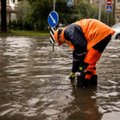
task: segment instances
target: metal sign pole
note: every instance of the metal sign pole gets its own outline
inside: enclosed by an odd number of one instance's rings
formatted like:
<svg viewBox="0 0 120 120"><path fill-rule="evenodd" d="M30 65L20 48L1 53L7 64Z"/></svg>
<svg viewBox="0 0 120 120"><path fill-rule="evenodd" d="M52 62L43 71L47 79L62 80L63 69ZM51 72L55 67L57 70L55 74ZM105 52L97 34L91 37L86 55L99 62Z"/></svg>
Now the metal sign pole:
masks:
<svg viewBox="0 0 120 120"><path fill-rule="evenodd" d="M110 25L110 13L111 13L113 8L112 5L112 0L107 0L106 2L106 6L107 18L107 25Z"/></svg>
<svg viewBox="0 0 120 120"><path fill-rule="evenodd" d="M56 0L53 0L53 11L55 11L55 6ZM53 44L53 52L54 50L54 42Z"/></svg>
<svg viewBox="0 0 120 120"><path fill-rule="evenodd" d="M108 11L107 15L108 13L107 18L107 25L110 25L109 19L110 17L110 13Z"/></svg>
<svg viewBox="0 0 120 120"><path fill-rule="evenodd" d="M55 11L55 6L56 0L53 0L53 11Z"/></svg>
<svg viewBox="0 0 120 120"><path fill-rule="evenodd" d="M59 16L57 12L55 10L55 4L56 0L53 0L53 10L49 13L48 18L48 23L50 27L50 41L52 44L53 50L54 52L54 45L55 41L54 36L55 29L59 21Z"/></svg>
<svg viewBox="0 0 120 120"><path fill-rule="evenodd" d="M103 1L99 0L99 12L98 19L101 20L101 8L102 2Z"/></svg>

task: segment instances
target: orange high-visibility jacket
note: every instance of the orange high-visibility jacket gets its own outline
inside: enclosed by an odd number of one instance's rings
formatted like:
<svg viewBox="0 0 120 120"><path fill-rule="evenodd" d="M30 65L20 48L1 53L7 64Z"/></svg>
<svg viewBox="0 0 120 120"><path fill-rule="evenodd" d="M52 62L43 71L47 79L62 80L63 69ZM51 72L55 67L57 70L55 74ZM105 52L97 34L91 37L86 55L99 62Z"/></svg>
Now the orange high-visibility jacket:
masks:
<svg viewBox="0 0 120 120"><path fill-rule="evenodd" d="M86 42L86 49L87 51L95 45L102 40L107 36L110 34L113 35L115 31L111 28L105 24L100 21L96 19L83 19L81 20L69 25L70 26L65 27L61 35L62 39L68 44L70 48L74 49L76 44L77 44L83 49L85 46L85 40Z"/></svg>
<svg viewBox="0 0 120 120"><path fill-rule="evenodd" d="M81 27L85 37L87 41L87 50L88 50L94 46L96 44L102 40L107 36L110 34L113 35L115 31L111 28L105 24L96 19L83 19L81 20L76 22L75 24L79 25Z"/></svg>

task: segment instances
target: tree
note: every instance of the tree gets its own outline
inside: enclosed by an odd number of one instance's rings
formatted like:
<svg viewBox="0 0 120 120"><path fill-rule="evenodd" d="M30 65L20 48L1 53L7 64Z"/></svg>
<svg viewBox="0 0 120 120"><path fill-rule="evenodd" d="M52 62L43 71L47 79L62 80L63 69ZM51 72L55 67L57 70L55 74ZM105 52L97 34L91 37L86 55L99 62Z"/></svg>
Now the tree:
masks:
<svg viewBox="0 0 120 120"><path fill-rule="evenodd" d="M6 32L7 30L7 24L6 11L6 0L1 0L1 30L2 32Z"/></svg>
<svg viewBox="0 0 120 120"><path fill-rule="evenodd" d="M53 2L49 3L49 0L33 0L35 1L31 0L28 0L30 4L31 8L31 10L27 17L26 18L26 22L34 26L36 30L43 30L47 29L48 25L47 18L49 13L52 9L52 3Z"/></svg>

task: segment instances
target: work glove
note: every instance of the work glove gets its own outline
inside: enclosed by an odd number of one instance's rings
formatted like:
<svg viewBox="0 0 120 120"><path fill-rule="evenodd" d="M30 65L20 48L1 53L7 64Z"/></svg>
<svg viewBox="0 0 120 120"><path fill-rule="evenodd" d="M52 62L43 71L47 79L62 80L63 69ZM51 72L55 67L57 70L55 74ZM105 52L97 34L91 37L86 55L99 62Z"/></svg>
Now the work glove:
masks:
<svg viewBox="0 0 120 120"><path fill-rule="evenodd" d="M74 72L71 72L69 76L70 81L71 80L75 80L76 76Z"/></svg>

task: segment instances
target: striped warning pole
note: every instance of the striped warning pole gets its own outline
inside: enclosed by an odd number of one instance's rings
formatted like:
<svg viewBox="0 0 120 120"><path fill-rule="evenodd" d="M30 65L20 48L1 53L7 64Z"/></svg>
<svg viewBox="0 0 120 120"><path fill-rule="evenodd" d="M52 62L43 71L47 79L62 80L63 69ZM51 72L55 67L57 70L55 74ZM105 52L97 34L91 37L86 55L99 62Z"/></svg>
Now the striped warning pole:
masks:
<svg viewBox="0 0 120 120"><path fill-rule="evenodd" d="M50 12L48 16L48 23L50 27L50 43L52 43L53 47L53 52L54 50L54 45L55 41L53 35L54 37L54 30L56 27L58 23L59 19L58 13L55 11L55 8L56 0L53 0L53 11Z"/></svg>
<svg viewBox="0 0 120 120"><path fill-rule="evenodd" d="M51 27L50 28L50 42L53 46L53 52L54 50L54 43L55 45L54 34L55 28Z"/></svg>
<svg viewBox="0 0 120 120"><path fill-rule="evenodd" d="M54 30L55 32L54 28L50 27L50 43L53 44L55 43L54 36Z"/></svg>

